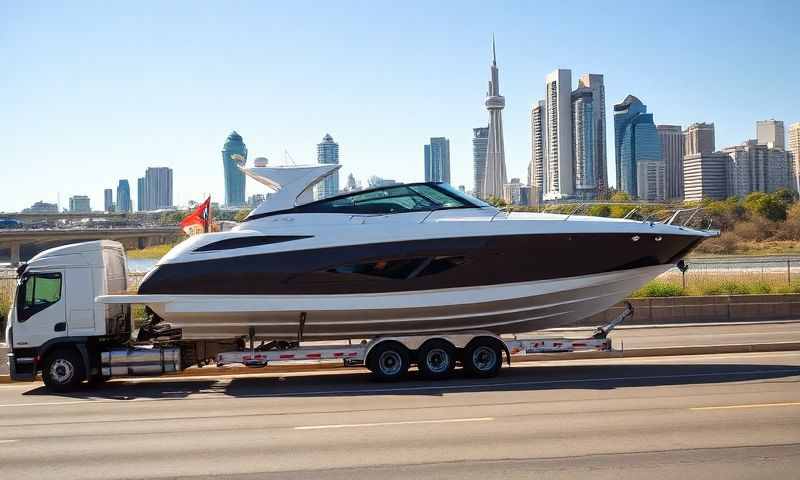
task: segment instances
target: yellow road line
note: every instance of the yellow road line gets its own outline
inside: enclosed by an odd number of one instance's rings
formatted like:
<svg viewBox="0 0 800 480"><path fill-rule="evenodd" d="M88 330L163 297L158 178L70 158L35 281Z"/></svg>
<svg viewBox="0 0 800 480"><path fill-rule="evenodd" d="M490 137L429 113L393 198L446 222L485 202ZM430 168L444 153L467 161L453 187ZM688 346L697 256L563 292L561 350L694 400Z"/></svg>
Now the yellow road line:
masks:
<svg viewBox="0 0 800 480"><path fill-rule="evenodd" d="M692 407L689 409L695 411L712 410L739 409L756 408L776 407L795 406L800 406L800 402L785 402L781 403L775 403L755 404L733 405L718 406L698 407Z"/></svg>

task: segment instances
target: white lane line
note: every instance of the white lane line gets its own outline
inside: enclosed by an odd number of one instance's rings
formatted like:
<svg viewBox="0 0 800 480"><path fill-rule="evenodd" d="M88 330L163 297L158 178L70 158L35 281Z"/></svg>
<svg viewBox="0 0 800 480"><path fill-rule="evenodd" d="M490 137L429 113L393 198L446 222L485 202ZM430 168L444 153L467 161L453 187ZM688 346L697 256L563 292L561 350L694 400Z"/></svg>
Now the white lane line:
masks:
<svg viewBox="0 0 800 480"><path fill-rule="evenodd" d="M6 444L11 443L18 442L18 440L12 439L8 439L4 440L0 440L0 444Z"/></svg>
<svg viewBox="0 0 800 480"><path fill-rule="evenodd" d="M718 406L696 407L692 407L689 409L693 411L716 410L739 409L759 408L776 407L796 406L800 406L800 402L784 402L780 403L775 403L753 404L731 405Z"/></svg>
<svg viewBox="0 0 800 480"><path fill-rule="evenodd" d="M371 427L392 426L405 425L428 424L462 423L475 422L482 422L493 421L494 417L478 417L476 418L467 418L447 419L429 420L407 421L349 424L316 425L312 426L299 426L292 428L295 430L315 430L330 429L353 428Z"/></svg>

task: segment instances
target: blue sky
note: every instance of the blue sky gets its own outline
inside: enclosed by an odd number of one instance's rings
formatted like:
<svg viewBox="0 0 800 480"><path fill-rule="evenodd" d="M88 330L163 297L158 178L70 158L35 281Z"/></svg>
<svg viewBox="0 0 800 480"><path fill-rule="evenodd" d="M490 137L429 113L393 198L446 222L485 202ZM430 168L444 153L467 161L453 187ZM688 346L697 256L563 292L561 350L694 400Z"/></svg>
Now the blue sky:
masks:
<svg viewBox="0 0 800 480"><path fill-rule="evenodd" d="M220 149L230 130L237 129L249 147L250 157L267 156L272 163L283 163L285 150L299 163L315 162L315 146L327 132L339 142L344 175L352 171L362 181L372 174L404 181L422 180L423 146L432 135L451 139L452 184L472 185L471 128L487 124L484 102L492 31L496 36L501 91L506 97L504 124L509 177L524 177L530 157L529 107L544 94L544 75L556 68L572 68L574 83L582 72L604 73L608 112L629 93L643 99L659 124L686 124L696 121L715 121L718 149L754 137L756 120L774 118L790 123L800 121L798 33L799 1L770 2L684 1L660 2L509 2L353 2L69 2L0 2L0 210L15 211L40 200L66 202L71 194L90 194L93 208L102 208L102 188L115 187L119 178L130 179L135 201L135 180L149 166L171 166L175 172L175 201L181 205L210 191L215 201L224 198ZM609 160L613 159L613 124L609 115ZM248 183L248 195L264 189L257 184Z"/></svg>

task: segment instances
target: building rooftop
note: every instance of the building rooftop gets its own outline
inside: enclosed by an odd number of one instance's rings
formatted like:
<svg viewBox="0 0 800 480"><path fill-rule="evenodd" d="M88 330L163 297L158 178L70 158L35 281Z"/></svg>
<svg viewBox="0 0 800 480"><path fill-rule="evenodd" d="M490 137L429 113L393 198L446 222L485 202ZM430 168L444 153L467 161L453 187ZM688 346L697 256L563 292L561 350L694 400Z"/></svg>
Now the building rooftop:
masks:
<svg viewBox="0 0 800 480"><path fill-rule="evenodd" d="M628 94L625 98L620 104L614 105L614 111L621 111L627 109L631 105L635 103L642 103L636 96Z"/></svg>

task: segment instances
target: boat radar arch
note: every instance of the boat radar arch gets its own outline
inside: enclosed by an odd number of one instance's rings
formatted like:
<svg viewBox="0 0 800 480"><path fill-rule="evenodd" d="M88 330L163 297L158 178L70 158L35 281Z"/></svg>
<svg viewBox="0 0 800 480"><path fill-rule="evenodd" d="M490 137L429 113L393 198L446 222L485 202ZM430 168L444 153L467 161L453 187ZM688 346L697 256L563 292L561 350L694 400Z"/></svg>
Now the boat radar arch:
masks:
<svg viewBox="0 0 800 480"><path fill-rule="evenodd" d="M240 168L246 175L276 191L269 199L263 202L247 216L250 217L271 212L290 209L299 204L313 201L311 188L325 178L341 168L341 164L320 164L316 165L282 166L266 167Z"/></svg>

